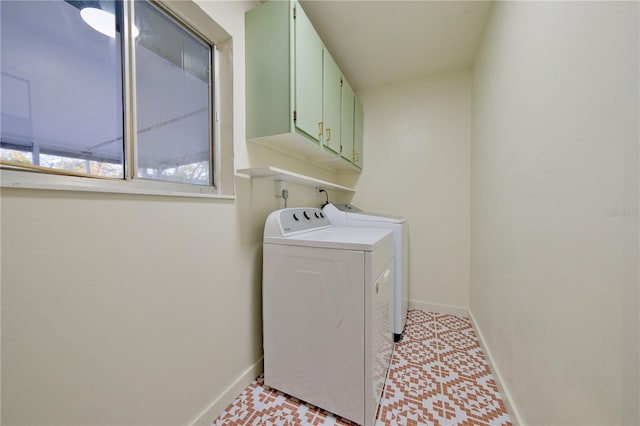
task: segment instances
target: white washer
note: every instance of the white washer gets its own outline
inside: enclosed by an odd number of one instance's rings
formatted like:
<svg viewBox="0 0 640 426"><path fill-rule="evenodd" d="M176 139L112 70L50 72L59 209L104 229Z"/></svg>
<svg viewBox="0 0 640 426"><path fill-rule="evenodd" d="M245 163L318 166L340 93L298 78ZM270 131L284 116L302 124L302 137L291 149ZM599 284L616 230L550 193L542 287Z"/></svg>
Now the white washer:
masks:
<svg viewBox="0 0 640 426"><path fill-rule="evenodd" d="M393 349L391 307L393 271L393 238L390 230L340 227L333 227L319 208L289 208L272 212L266 219L263 250L263 313L264 381L266 385L365 426L373 425Z"/></svg>
<svg viewBox="0 0 640 426"><path fill-rule="evenodd" d="M350 204L330 203L323 206L323 211L333 225L340 226L356 227L379 228L392 229L394 237L395 259L395 272L393 306L393 326L394 342L399 341L403 332L406 321L408 309L408 260L409 256L408 245L408 223L404 217L387 215L363 211Z"/></svg>

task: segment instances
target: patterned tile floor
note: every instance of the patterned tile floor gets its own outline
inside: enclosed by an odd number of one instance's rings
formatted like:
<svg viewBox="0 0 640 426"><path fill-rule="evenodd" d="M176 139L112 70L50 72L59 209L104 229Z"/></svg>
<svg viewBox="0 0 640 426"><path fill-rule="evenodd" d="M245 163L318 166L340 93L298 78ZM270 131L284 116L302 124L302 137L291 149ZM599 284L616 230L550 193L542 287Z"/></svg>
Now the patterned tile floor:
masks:
<svg viewBox="0 0 640 426"><path fill-rule="evenodd" d="M470 321L466 318L415 310L410 310L403 338L395 347L375 425L400 426L437 425L511 425L510 419ZM212 424L216 426L247 425L332 425L351 426L355 424L263 385L262 379L258 377Z"/></svg>

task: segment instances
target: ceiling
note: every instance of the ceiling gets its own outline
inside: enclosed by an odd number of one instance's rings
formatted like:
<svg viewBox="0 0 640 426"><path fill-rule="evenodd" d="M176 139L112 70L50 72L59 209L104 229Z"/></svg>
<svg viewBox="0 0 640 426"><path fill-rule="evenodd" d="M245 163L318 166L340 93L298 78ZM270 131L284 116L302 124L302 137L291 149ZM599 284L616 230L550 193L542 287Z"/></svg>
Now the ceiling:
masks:
<svg viewBox="0 0 640 426"><path fill-rule="evenodd" d="M360 90L421 77L434 73L467 68L472 64L481 40L491 5L490 1L405 1L399 0L369 1L359 0L301 0L302 6L337 63L355 90Z"/></svg>

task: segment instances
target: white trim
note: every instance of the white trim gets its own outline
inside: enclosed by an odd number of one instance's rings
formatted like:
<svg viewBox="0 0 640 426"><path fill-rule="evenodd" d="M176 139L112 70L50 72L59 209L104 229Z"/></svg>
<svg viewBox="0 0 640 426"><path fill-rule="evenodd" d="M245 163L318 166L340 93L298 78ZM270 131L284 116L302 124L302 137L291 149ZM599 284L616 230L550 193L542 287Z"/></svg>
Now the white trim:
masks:
<svg viewBox="0 0 640 426"><path fill-rule="evenodd" d="M210 425L245 388L263 372L263 356L258 361L248 368L231 384L203 410L193 421L188 424L191 426L199 426Z"/></svg>
<svg viewBox="0 0 640 426"><path fill-rule="evenodd" d="M487 357L490 367L502 396L507 410L511 418L512 422L515 425L526 426L514 402L510 392L505 383L483 335L471 311L469 309L469 318L470 318L483 350Z"/></svg>
<svg viewBox="0 0 640 426"><path fill-rule="evenodd" d="M24 171L8 170L1 170L0 175L0 187L5 188L16 188L35 189L77 191L111 193L119 193L145 195L173 196L235 200L235 196L218 194L216 189L211 186L148 181L140 179L135 179L130 181L113 179L104 179L84 177L66 176Z"/></svg>
<svg viewBox="0 0 640 426"><path fill-rule="evenodd" d="M430 312L434 312L444 314L461 316L469 319L469 312L468 308L461 307L448 305L431 303L422 301L414 300L409 300L409 309L416 309Z"/></svg>

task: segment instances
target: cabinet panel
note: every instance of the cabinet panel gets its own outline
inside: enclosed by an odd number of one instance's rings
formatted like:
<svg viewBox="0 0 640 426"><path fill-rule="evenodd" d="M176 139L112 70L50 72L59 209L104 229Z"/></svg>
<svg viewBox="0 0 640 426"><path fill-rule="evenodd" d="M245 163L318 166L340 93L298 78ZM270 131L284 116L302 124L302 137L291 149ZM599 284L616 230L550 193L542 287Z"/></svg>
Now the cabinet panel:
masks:
<svg viewBox="0 0 640 426"><path fill-rule="evenodd" d="M354 114L354 156L353 160L354 164L360 168L362 168L363 134L363 110L361 102L355 97Z"/></svg>
<svg viewBox="0 0 640 426"><path fill-rule="evenodd" d="M328 51L325 47L324 54L324 80L323 117L325 130L323 139L324 145L336 153L339 153L340 148L341 126L341 74L340 70Z"/></svg>
<svg viewBox="0 0 640 426"><path fill-rule="evenodd" d="M296 6L295 31L295 108L297 119L295 124L297 128L305 133L316 141L320 142L323 131L323 112L322 108L323 92L323 44L304 11L301 7Z"/></svg>
<svg viewBox="0 0 640 426"><path fill-rule="evenodd" d="M290 92L292 66L290 60L291 53L289 47L291 38L290 33L290 17L293 11L288 2L272 1L264 4L258 9L251 10L246 14L245 23L246 63L246 98L247 138L251 139L271 135L287 133L292 132L292 109Z"/></svg>
<svg viewBox="0 0 640 426"><path fill-rule="evenodd" d="M350 85L346 79L343 79L341 101L341 117L342 121L341 128L341 146L340 153L342 157L348 161L352 161L354 148L354 102L355 98L354 93Z"/></svg>
<svg viewBox="0 0 640 426"><path fill-rule="evenodd" d="M352 161L353 149L350 142L347 148L340 146L344 131L351 135L354 130L342 130L342 95L340 83L341 73L300 4L295 1L267 1L248 11L245 16L246 90L246 125L248 141L264 146L333 171L339 170L360 171Z"/></svg>

